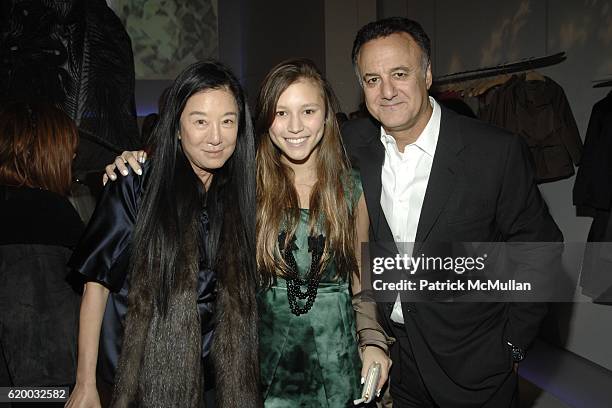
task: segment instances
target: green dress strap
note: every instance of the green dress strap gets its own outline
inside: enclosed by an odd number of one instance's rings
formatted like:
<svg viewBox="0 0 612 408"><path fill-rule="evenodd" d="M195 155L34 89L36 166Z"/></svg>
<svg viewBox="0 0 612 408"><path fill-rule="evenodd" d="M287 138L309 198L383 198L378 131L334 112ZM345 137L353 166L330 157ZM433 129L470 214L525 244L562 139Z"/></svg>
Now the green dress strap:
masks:
<svg viewBox="0 0 612 408"><path fill-rule="evenodd" d="M357 204L359 199L363 193L363 188L359 171L355 169L351 169L347 177L348 181L344 183L345 189L345 195L347 198L350 209L354 211Z"/></svg>

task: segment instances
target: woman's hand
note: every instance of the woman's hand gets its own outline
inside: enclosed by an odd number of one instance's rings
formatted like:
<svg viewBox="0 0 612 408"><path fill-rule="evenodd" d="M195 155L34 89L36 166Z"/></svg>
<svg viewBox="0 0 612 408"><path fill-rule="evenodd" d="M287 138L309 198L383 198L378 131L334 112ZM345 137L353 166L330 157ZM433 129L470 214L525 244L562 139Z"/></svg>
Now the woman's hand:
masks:
<svg viewBox="0 0 612 408"><path fill-rule="evenodd" d="M361 376L362 380L361 383L363 384L367 375L369 368L373 363L377 362L381 364L381 373L379 381L376 388L378 398L382 389L388 378L390 368L392 364L391 360L381 348L374 346L366 346L362 353L362 365Z"/></svg>
<svg viewBox="0 0 612 408"><path fill-rule="evenodd" d="M141 150L139 151L125 151L120 155L116 157L114 162L105 167L105 173L103 176L103 184L105 185L109 179L113 181L116 180L117 176L115 170L116 168L125 177L128 173L128 168L126 164L134 170L139 175L143 174L140 164L145 163L147 155L145 151Z"/></svg>
<svg viewBox="0 0 612 408"><path fill-rule="evenodd" d="M73 391L65 405L65 408L101 408L100 399L96 387L95 383L86 384L82 384L77 382L77 383Z"/></svg>

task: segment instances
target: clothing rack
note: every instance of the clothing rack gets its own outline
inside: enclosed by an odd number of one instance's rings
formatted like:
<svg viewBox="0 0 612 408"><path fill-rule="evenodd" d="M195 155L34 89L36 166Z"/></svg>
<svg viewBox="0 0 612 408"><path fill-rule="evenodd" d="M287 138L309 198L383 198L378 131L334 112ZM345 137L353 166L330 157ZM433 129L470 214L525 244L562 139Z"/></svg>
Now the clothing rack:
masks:
<svg viewBox="0 0 612 408"><path fill-rule="evenodd" d="M532 70L535 69L555 65L565 60L567 57L565 51L547 56L530 58L514 62L488 67L471 70L445 75L434 79L434 86L439 86L454 83L506 74Z"/></svg>
<svg viewBox="0 0 612 408"><path fill-rule="evenodd" d="M607 80L602 80L592 81L594 82L593 87L594 88L608 87L612 86L612 79L605 79Z"/></svg>

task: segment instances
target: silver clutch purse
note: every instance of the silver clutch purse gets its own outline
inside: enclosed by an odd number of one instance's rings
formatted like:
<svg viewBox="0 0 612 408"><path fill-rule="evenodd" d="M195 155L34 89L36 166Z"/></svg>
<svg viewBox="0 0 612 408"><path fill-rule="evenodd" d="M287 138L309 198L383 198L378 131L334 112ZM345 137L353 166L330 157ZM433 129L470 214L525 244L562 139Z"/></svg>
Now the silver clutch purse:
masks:
<svg viewBox="0 0 612 408"><path fill-rule="evenodd" d="M364 403L370 403L376 396L376 387L380 379L381 371L381 363L375 362L369 367L368 371L363 387L362 391L361 398L357 400L354 400L354 405L358 405Z"/></svg>

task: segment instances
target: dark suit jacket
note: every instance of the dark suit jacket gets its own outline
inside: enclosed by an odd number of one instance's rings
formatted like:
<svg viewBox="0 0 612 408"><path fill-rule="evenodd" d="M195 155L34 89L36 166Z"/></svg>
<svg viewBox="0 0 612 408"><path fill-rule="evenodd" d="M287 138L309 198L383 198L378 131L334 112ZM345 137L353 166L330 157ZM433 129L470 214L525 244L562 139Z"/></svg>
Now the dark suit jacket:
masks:
<svg viewBox="0 0 612 408"><path fill-rule="evenodd" d="M585 139L585 145L582 160L577 174L573 191L573 201L575 206L584 206L609 211L612 207L612 92L595 104L592 110Z"/></svg>
<svg viewBox="0 0 612 408"><path fill-rule="evenodd" d="M36 188L0 186L0 386L61 386L74 384L76 372L78 327L80 300L78 282L68 281L69 270L66 264L84 229L83 224L68 199L52 192Z"/></svg>
<svg viewBox="0 0 612 408"><path fill-rule="evenodd" d="M439 242L541 242L562 241L563 237L550 215L537 187L528 147L520 138L485 123L461 116L442 107L440 133L416 235L416 243ZM434 400L441 406L479 406L491 397L511 372L512 360L506 340L527 349L534 339L547 310L546 303L446 303L420 302L402 304L405 326L418 368ZM381 189L381 170L384 159L384 149L380 139L380 126L371 119L360 119L346 123L342 129L344 143L353 165L359 168L370 219L370 242L393 242L392 234L380 205ZM383 327L390 327L390 308L379 304ZM412 381L400 378L392 381Z"/></svg>

